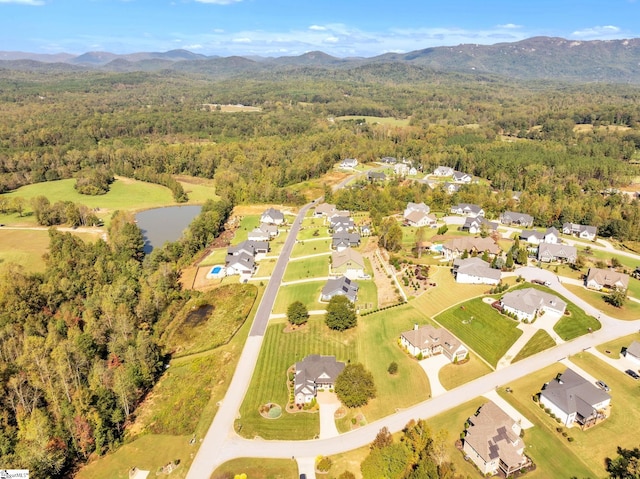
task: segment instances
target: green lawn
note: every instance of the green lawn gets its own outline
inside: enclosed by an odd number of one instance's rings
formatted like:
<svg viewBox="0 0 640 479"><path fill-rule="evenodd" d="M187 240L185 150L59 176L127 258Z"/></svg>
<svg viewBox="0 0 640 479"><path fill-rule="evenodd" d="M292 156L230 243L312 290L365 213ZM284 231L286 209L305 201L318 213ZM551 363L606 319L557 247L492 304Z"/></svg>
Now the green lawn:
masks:
<svg viewBox="0 0 640 479"><path fill-rule="evenodd" d="M219 248L215 249L205 258L200 262L199 266L211 266L220 264L224 265L227 253L227 248L225 247L223 248Z"/></svg>
<svg viewBox="0 0 640 479"><path fill-rule="evenodd" d="M311 278L318 277L325 277L329 275L329 263L330 255L326 255L298 260L293 260L288 263L284 274L283 281L285 282Z"/></svg>
<svg viewBox="0 0 640 479"><path fill-rule="evenodd" d="M295 301L301 301L310 310L326 309L326 303L320 303L319 300L322 289L327 281L314 281L312 282L287 285L283 285L279 288L273 310L274 314L285 313L289 305Z"/></svg>
<svg viewBox="0 0 640 479"><path fill-rule="evenodd" d="M567 368L562 363L556 363L548 367L530 374L508 385L511 389L512 393L506 393L503 387L498 389L499 394L535 425L534 427L526 430L523 439L527 447L527 453L537 465L536 471L532 472L530 478L569 478L574 477L581 478L591 478L604 477L603 471L591 469L587 456L591 456L591 452L584 453L576 447L579 428L565 429L576 441L571 443L556 431L557 423L532 400L533 395L537 394L544 383L554 378L559 372L563 372ZM597 433L605 423L601 424L590 431Z"/></svg>
<svg viewBox="0 0 640 479"><path fill-rule="evenodd" d="M377 308L378 303L377 296L377 289L374 280L356 280L359 287L358 295L356 303L357 308L361 311Z"/></svg>
<svg viewBox="0 0 640 479"><path fill-rule="evenodd" d="M260 215L246 215L241 218L240 224L235 233L234 237L231 242L232 245L237 245L243 241L247 240L248 233L253 230L260 225Z"/></svg>
<svg viewBox="0 0 640 479"><path fill-rule="evenodd" d="M627 291L627 295L640 300L640 280L636 279L637 278L630 277Z"/></svg>
<svg viewBox="0 0 640 479"><path fill-rule="evenodd" d="M297 462L289 459L262 459L258 460L254 459L241 458L226 462L222 465L211 475L211 479L223 479L232 478L236 475L244 473L251 479L276 479L293 478L298 476L298 469Z"/></svg>
<svg viewBox="0 0 640 479"><path fill-rule="evenodd" d="M277 262L277 258L269 258L267 259L263 259L258 262L258 267L253 277L261 277L270 276L275 268Z"/></svg>
<svg viewBox="0 0 640 479"><path fill-rule="evenodd" d="M462 364L446 364L439 372L439 380L441 384L445 389L450 390L491 372L491 368L473 353L470 353L470 360Z"/></svg>
<svg viewBox="0 0 640 479"><path fill-rule="evenodd" d="M514 363L525 358L555 346L556 344L552 337L544 329L539 329L516 355L510 363Z"/></svg>
<svg viewBox="0 0 640 479"><path fill-rule="evenodd" d="M590 253L587 254L588 257L591 257L597 260L602 260L610 264L610 260L615 257L623 266L632 271L638 266L640 265L640 261L629 257L625 255L621 255L597 249L592 249ZM584 251L584 248L579 248L583 251Z"/></svg>
<svg viewBox="0 0 640 479"><path fill-rule="evenodd" d="M635 333L633 334L619 338L610 342L602 344L597 346L598 351L609 356L613 359L617 359L621 357L622 349L627 347L634 341L640 341L640 333Z"/></svg>
<svg viewBox="0 0 640 479"><path fill-rule="evenodd" d="M499 360L523 332L517 328L517 322L502 315L488 304L483 302L480 297L466 302L462 305L453 307L436 316L435 320L441 324L459 338L474 351L495 367Z"/></svg>
<svg viewBox="0 0 640 479"><path fill-rule="evenodd" d="M302 241L312 239L318 237L331 237L331 235L328 231L328 227L325 223L325 218L320 218L308 217L303 220L301 228L297 236L297 240Z"/></svg>
<svg viewBox="0 0 640 479"><path fill-rule="evenodd" d="M623 307L619 308L615 307L604 301L603 294L596 291L588 290L581 286L567 284L563 284L567 289L578 296L586 302L603 312L605 314L614 318L624 320L633 320L640 319L640 303L635 302L627 299Z"/></svg>
<svg viewBox="0 0 640 479"><path fill-rule="evenodd" d="M182 186L189 198L189 202L198 203L203 203L210 199L219 199L215 193L214 180L182 175L176 175L175 178Z"/></svg>
<svg viewBox="0 0 640 479"><path fill-rule="evenodd" d="M320 240L311 240L299 242L294 245L291 255L291 258L293 258L327 252L330 251L331 239L324 239Z"/></svg>

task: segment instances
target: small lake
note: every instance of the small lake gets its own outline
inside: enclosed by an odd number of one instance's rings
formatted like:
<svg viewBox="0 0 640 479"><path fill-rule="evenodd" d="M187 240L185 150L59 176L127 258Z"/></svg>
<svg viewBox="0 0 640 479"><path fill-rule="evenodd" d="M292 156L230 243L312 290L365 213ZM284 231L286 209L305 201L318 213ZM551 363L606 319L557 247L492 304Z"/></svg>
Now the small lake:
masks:
<svg viewBox="0 0 640 479"><path fill-rule="evenodd" d="M202 207L198 205L190 205L188 206L178 206L150 209L136 214L135 218L138 226L141 230L145 240L144 249L145 254L149 254L155 247L160 247L166 242L172 242L181 238L184 231L192 221L200 212Z"/></svg>

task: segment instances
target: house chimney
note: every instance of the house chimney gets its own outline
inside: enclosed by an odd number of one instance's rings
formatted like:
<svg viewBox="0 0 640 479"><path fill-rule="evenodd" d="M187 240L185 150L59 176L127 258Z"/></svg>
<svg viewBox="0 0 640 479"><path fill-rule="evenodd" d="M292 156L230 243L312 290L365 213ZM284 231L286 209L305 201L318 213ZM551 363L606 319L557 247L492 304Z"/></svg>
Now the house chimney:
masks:
<svg viewBox="0 0 640 479"><path fill-rule="evenodd" d="M419 328L418 324L416 323L414 323L414 330L418 330Z"/></svg>

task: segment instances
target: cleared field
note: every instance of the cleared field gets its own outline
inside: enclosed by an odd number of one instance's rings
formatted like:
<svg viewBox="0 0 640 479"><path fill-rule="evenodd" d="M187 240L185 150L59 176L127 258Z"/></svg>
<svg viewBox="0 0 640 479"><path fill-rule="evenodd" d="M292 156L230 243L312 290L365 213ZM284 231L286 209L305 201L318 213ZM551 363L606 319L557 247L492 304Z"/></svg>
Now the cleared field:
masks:
<svg viewBox="0 0 640 479"><path fill-rule="evenodd" d="M356 280L359 287L358 295L356 303L356 306L361 312L366 310L373 309L377 308L378 303L377 296L377 289L374 280Z"/></svg>
<svg viewBox="0 0 640 479"><path fill-rule="evenodd" d="M587 290L581 286L567 284L563 284L567 289L578 296L586 302L603 312L605 314L614 318L624 320L633 320L640 319L640 303L629 300L626 301L623 307L619 308L615 307L604 301L603 294L595 291Z"/></svg>
<svg viewBox="0 0 640 479"><path fill-rule="evenodd" d="M312 239L312 240L297 242L294 246L291 254L291 258L295 258L305 256L321 253L328 252L330 251L331 239Z"/></svg>
<svg viewBox="0 0 640 479"><path fill-rule="evenodd" d="M326 304L319 301L321 290L327 281L315 281L311 282L288 285L283 285L279 288L273 310L274 314L285 313L289 305L295 301L300 301L307 306L308 310L317 310L326 308Z"/></svg>
<svg viewBox="0 0 640 479"><path fill-rule="evenodd" d="M318 277L325 277L329 275L329 263L330 255L326 255L303 259L289 262L285 271L283 279L285 282L311 278Z"/></svg>
<svg viewBox="0 0 640 479"><path fill-rule="evenodd" d="M466 302L462 305L450 308L434 318L438 322L448 329L490 364L495 367L499 360L523 332L517 328L517 322L502 315L489 305L483 302L479 297Z"/></svg>
<svg viewBox="0 0 640 479"><path fill-rule="evenodd" d="M217 469L211 477L214 478L233 477L240 474L246 474L248 478L257 479L292 478L297 477L298 471L297 462L287 459L259 459L261 460L240 458L225 463Z"/></svg>
<svg viewBox="0 0 640 479"><path fill-rule="evenodd" d="M525 345L517 354L511 362L514 363L518 361L542 351L552 348L557 344L545 330L541 329L535 333Z"/></svg>
<svg viewBox="0 0 640 479"><path fill-rule="evenodd" d="M346 115L344 116L335 117L334 120L338 121L353 120L360 120L364 119L366 123L373 124L377 124L393 126L408 126L411 118L401 119L390 117L362 116L354 115Z"/></svg>
<svg viewBox="0 0 640 479"><path fill-rule="evenodd" d="M410 302L411 305L421 312L430 317L434 316L456 304L463 302L471 298L479 296L485 293L490 287L486 285L478 285L460 284L456 283L452 275L448 266L439 266L430 268L430 279L438 285L434 288L432 288Z"/></svg>
<svg viewBox="0 0 640 479"><path fill-rule="evenodd" d="M210 179L201 178L182 175L173 176L182 186L189 198L189 203L194 203L198 204L206 202L209 199L217 199L219 198L215 193L214 181Z"/></svg>
<svg viewBox="0 0 640 479"><path fill-rule="evenodd" d="M619 338L613 341L599 345L596 347L600 352L609 356L613 359L617 359L621 357L622 350L630 345L632 341L640 341L640 334L636 333L634 334Z"/></svg>
<svg viewBox="0 0 640 479"><path fill-rule="evenodd" d="M235 232L233 239L231 241L231 245L236 245L246 240L248 236L248 233L260 225L260 215L244 215L241 220L239 226Z"/></svg>

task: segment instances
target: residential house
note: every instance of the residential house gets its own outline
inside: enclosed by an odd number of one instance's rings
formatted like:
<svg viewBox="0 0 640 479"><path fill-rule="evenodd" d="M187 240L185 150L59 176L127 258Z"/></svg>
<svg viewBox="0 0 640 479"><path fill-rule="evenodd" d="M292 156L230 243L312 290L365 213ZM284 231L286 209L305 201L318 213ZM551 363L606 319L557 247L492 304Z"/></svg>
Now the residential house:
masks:
<svg viewBox="0 0 640 479"><path fill-rule="evenodd" d="M321 203L316 206L314 212L314 217L331 217L336 211L336 206L333 204L325 203Z"/></svg>
<svg viewBox="0 0 640 479"><path fill-rule="evenodd" d="M418 169L416 167L412 166L411 165L408 172L409 176L416 176L418 173Z"/></svg>
<svg viewBox="0 0 640 479"><path fill-rule="evenodd" d="M596 237L597 233L597 228L594 226L592 226L577 224L567 222L563 224L563 232L564 234L576 236L580 238L589 240L594 241Z"/></svg>
<svg viewBox="0 0 640 479"><path fill-rule="evenodd" d="M331 246L333 250L340 251L352 247L356 247L360 245L361 238L359 232L351 233L341 232L339 233L334 233L332 236L332 242Z"/></svg>
<svg viewBox="0 0 640 479"><path fill-rule="evenodd" d="M511 199L517 202L519 202L521 198L522 194L522 192L518 191L514 191L511 197Z"/></svg>
<svg viewBox="0 0 640 479"><path fill-rule="evenodd" d="M568 368L564 373L560 374L554 379L544 385L540 394L540 403L559 419L564 426L571 427L576 423L583 428L593 425L598 421L606 418L606 411L610 404L611 398L609 394L575 372Z"/></svg>
<svg viewBox="0 0 640 479"><path fill-rule="evenodd" d="M361 236L366 237L371 236L372 234L372 226L370 225L361 225L360 228L360 232Z"/></svg>
<svg viewBox="0 0 640 479"><path fill-rule="evenodd" d="M343 275L351 279L360 278L364 277L365 263L362 255L358 252L350 248L344 249L346 250L333 252L331 256L331 274L336 275Z"/></svg>
<svg viewBox="0 0 640 479"><path fill-rule="evenodd" d="M430 214L430 207L423 202L419 203L408 202L403 214L403 217L406 219L409 214L413 212L421 212L425 214Z"/></svg>
<svg viewBox="0 0 640 479"><path fill-rule="evenodd" d="M524 288L505 293L500 302L504 312L513 314L520 320L526 320L531 321L539 314L547 313L552 313L560 316L564 314L566 307L566 303L555 295L533 288Z"/></svg>
<svg viewBox="0 0 640 479"><path fill-rule="evenodd" d="M254 256L246 253L247 252L242 252L236 255L228 254L225 261L226 274L230 276L233 275L251 275L256 271L256 266Z"/></svg>
<svg viewBox="0 0 640 479"><path fill-rule="evenodd" d="M260 219L261 223L265 223L270 224L279 225L283 224L285 220L282 212L278 210L273 208L269 208L262 214Z"/></svg>
<svg viewBox="0 0 640 479"><path fill-rule="evenodd" d="M459 191L462 185L453 183L447 182L446 182L442 184L443 190L449 194L453 194Z"/></svg>
<svg viewBox="0 0 640 479"><path fill-rule="evenodd" d="M640 364L640 342L634 340L626 349L624 354L626 358L637 364Z"/></svg>
<svg viewBox="0 0 640 479"><path fill-rule="evenodd" d="M265 254L270 251L270 245L268 241L259 241L245 240L237 245L229 247L227 251L229 255L236 255L241 253L245 253L250 255L255 256L259 254Z"/></svg>
<svg viewBox="0 0 640 479"><path fill-rule="evenodd" d="M368 171L367 173L367 177L368 181L373 182L381 181L385 181L387 178L385 173L380 171Z"/></svg>
<svg viewBox="0 0 640 479"><path fill-rule="evenodd" d="M417 227L421 227L428 226L435 227L437 223L437 218L433 215L427 214L423 212L419 211L413 211L405 216L405 223L410 226Z"/></svg>
<svg viewBox="0 0 640 479"><path fill-rule="evenodd" d="M348 158L341 161L340 166L342 168L353 168L357 167L358 163L358 160L353 158Z"/></svg>
<svg viewBox="0 0 640 479"><path fill-rule="evenodd" d="M335 356L310 355L295 364L294 393L296 404L303 404L310 403L316 396L319 389L332 389L339 374L344 370L345 363L337 361Z"/></svg>
<svg viewBox="0 0 640 479"><path fill-rule="evenodd" d="M541 243L538 248L537 260L544 262L548 262L557 261L561 262L574 263L577 257L577 249L574 247L569 245L546 243Z"/></svg>
<svg viewBox="0 0 640 479"><path fill-rule="evenodd" d="M561 243L560 232L554 227L550 227L545 231L544 235L543 242L549 244L559 244Z"/></svg>
<svg viewBox="0 0 640 479"><path fill-rule="evenodd" d="M400 340L402 345L412 356L424 358L439 354L443 354L452 362L462 361L467 357L468 349L454 336L449 331L445 329L427 325L420 327L416 324L412 330L401 333Z"/></svg>
<svg viewBox="0 0 640 479"><path fill-rule="evenodd" d="M477 257L462 259L455 259L453 265L453 273L457 282L467 284L488 284L497 285L501 279L501 271L497 269L491 268L489 263Z"/></svg>
<svg viewBox="0 0 640 479"><path fill-rule="evenodd" d="M355 225L354 221L351 217L347 216L332 216L329 221L329 227L333 233L346 232L350 232L355 229Z"/></svg>
<svg viewBox="0 0 640 479"><path fill-rule="evenodd" d="M269 233L260 229L261 228L256 228L248 233L247 237L249 241L268 241L272 238L271 237Z"/></svg>
<svg viewBox="0 0 640 479"><path fill-rule="evenodd" d="M489 221L481 216L476 217L467 217L464 224L460 229L465 230L472 234L478 234L482 232L491 233L497 231L498 227L498 223Z"/></svg>
<svg viewBox="0 0 640 479"><path fill-rule="evenodd" d="M485 212L480 206L473 204L464 203L460 203L452 207L450 211L454 214L458 214L473 217L481 216L485 216Z"/></svg>
<svg viewBox="0 0 640 479"><path fill-rule="evenodd" d="M496 404L490 401L479 408L475 415L468 419L468 424L463 441L463 450L467 457L473 461L483 475L496 475L502 472L501 476L506 477L530 465L531 461L525 454L525 445L520 436L521 430L521 425L515 421Z"/></svg>
<svg viewBox="0 0 640 479"><path fill-rule="evenodd" d="M328 301L333 297L339 295L345 295L351 302L355 303L359 287L357 283L344 276L337 278L330 278L322 289L321 296L321 301Z"/></svg>
<svg viewBox="0 0 640 479"><path fill-rule="evenodd" d="M449 240L444 243L442 251L447 260L451 260L459 257L466 251L471 254L478 254L482 255L486 250L491 257L498 255L501 251L499 246L494 240L489 237L484 238L478 237L460 237Z"/></svg>
<svg viewBox="0 0 640 479"><path fill-rule="evenodd" d="M433 174L434 176L443 177L449 177L453 176L454 172L454 169L450 167L444 166L439 166L434 170Z"/></svg>
<svg viewBox="0 0 640 479"><path fill-rule="evenodd" d="M381 162L388 164L395 164L397 163L397 159L394 157L383 157L382 159L381 157Z"/></svg>
<svg viewBox="0 0 640 479"><path fill-rule="evenodd" d="M501 214L500 219L501 224L516 225L522 227L531 227L533 224L534 218L528 214L510 211L506 211Z"/></svg>
<svg viewBox="0 0 640 479"><path fill-rule="evenodd" d="M406 164L402 163L398 163L394 165L394 174L398 176L405 176L409 175L410 166Z"/></svg>
<svg viewBox="0 0 640 479"><path fill-rule="evenodd" d="M519 236L521 240L525 241L530 244L537 245L544 241L544 233L538 231L532 230L522 230Z"/></svg>
<svg viewBox="0 0 640 479"><path fill-rule="evenodd" d="M452 176L452 181L456 183L465 184L470 184L472 180L472 176L466 173L457 171L454 171L454 172Z"/></svg>
<svg viewBox="0 0 640 479"><path fill-rule="evenodd" d="M627 289L628 287L630 277L627 274L621 273L611 269L604 269L592 267L589 269L585 279L585 285L587 288L594 289L599 291L605 289L612 290L616 289L622 291Z"/></svg>

